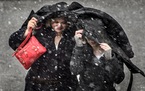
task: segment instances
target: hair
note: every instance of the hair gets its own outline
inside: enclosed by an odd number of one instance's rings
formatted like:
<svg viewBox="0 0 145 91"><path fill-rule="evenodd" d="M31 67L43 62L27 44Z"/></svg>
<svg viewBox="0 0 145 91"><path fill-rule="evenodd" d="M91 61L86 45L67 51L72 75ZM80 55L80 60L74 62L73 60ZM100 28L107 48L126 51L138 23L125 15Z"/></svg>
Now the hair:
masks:
<svg viewBox="0 0 145 91"><path fill-rule="evenodd" d="M56 18L62 18L67 22L68 26L70 22L69 21L67 14L65 12L59 11L61 12L55 12L51 14L47 17L45 18L44 25L45 23L46 27L50 27L49 26L51 27L51 24L52 20Z"/></svg>
<svg viewBox="0 0 145 91"><path fill-rule="evenodd" d="M66 18L62 16L63 17L58 17L54 18L46 19L45 24L46 27L51 27L51 23L54 19L59 18L61 18L65 20L65 22L67 22L66 24L70 25L69 24L67 21L67 19Z"/></svg>

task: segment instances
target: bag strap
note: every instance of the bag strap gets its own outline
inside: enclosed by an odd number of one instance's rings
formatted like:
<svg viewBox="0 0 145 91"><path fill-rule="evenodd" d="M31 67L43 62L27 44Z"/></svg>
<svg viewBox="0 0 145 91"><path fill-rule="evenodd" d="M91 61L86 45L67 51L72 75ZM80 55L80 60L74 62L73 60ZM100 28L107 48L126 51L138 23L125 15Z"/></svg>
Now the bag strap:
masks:
<svg viewBox="0 0 145 91"><path fill-rule="evenodd" d="M29 28L28 32L29 30L29 32L25 39L20 45L17 49L19 49L23 48L31 36L32 32L32 28Z"/></svg>
<svg viewBox="0 0 145 91"><path fill-rule="evenodd" d="M17 51L22 49L25 45L31 36L32 32L33 31L31 27L30 27L28 31L29 31L25 39L19 46L13 54L12 56L14 56L17 52Z"/></svg>
<svg viewBox="0 0 145 91"><path fill-rule="evenodd" d="M133 74L131 70L130 73L130 79L129 84L127 88L127 91L131 91L133 80Z"/></svg>

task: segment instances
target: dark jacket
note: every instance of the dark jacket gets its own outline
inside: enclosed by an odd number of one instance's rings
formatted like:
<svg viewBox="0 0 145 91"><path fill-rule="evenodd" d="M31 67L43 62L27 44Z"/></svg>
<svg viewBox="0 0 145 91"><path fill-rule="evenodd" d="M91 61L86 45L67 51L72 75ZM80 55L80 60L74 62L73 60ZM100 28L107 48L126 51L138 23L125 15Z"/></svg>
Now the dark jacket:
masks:
<svg viewBox="0 0 145 91"><path fill-rule="evenodd" d="M77 90L78 91L116 91L114 85L113 87L114 83L120 84L119 83L124 79L123 64L121 61L118 61L122 59L117 58L115 54L113 52L113 58L109 60L106 60L104 56L103 56L98 60L93 54L90 50L92 49L86 49L86 47L75 47L73 53L72 58L70 63L70 67L72 74L76 75L80 75L80 79L79 86Z"/></svg>
<svg viewBox="0 0 145 91"><path fill-rule="evenodd" d="M71 55L74 44L74 43L71 36L69 32L63 34L63 37L60 42L58 46L58 50L56 50L54 42L55 32L50 29L52 28L42 28L38 30L36 30L36 31L34 35L36 35L35 36L41 44L47 48L47 52L43 55L37 60L32 64L31 68L28 72L28 73L26 77L26 91L28 90L31 91L38 91L36 90L38 87L42 90L40 91L45 90L45 91L49 90L44 87L43 86L46 86L48 89L48 83L51 84L54 84L57 80L60 84L60 82L65 86L72 87L76 84L75 81L75 77L72 76L70 72L69 66L70 60ZM24 27L14 33L10 36L9 43L10 47L11 47L15 50L18 46L24 39L23 37L25 29L27 29ZM42 87L44 88L39 87L38 84L42 85ZM75 84L72 83L73 80ZM66 30L64 31L68 31L70 30ZM30 89L34 89L32 90L30 90ZM52 83L51 82L52 80ZM54 83L53 82L54 80Z"/></svg>

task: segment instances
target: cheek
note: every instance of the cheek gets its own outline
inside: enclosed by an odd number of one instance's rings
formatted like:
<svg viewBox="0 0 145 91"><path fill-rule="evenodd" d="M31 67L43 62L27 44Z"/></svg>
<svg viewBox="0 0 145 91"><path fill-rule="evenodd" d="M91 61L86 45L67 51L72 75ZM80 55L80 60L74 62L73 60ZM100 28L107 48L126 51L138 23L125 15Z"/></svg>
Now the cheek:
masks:
<svg viewBox="0 0 145 91"><path fill-rule="evenodd" d="M52 28L56 27L55 26L55 24L51 24Z"/></svg>
<svg viewBox="0 0 145 91"><path fill-rule="evenodd" d="M69 24L64 24L63 26L66 28L70 27L69 26Z"/></svg>
<svg viewBox="0 0 145 91"><path fill-rule="evenodd" d="M53 24L52 27L53 29L57 29L58 26L55 24Z"/></svg>
<svg viewBox="0 0 145 91"><path fill-rule="evenodd" d="M93 41L89 41L87 42L91 45L95 45L97 44Z"/></svg>
<svg viewBox="0 0 145 91"><path fill-rule="evenodd" d="M63 28L66 29L67 27L67 25L63 25Z"/></svg>

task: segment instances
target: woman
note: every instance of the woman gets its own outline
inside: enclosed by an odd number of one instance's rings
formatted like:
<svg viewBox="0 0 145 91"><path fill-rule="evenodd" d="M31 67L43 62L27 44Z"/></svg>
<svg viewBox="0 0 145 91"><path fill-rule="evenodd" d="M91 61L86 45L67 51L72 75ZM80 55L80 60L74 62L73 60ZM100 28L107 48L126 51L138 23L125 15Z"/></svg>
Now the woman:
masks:
<svg viewBox="0 0 145 91"><path fill-rule="evenodd" d="M116 83L118 84L124 79L123 64L116 56L117 56L112 50L110 46L106 43L96 43L93 39L85 37L85 39L82 38L83 29L76 31L75 35L76 45L74 49L72 59L70 63L70 66L72 74L77 75L79 82L79 86L77 90L78 91L116 91L114 85Z"/></svg>
<svg viewBox="0 0 145 91"><path fill-rule="evenodd" d="M38 39L41 44L47 48L47 52L43 54L40 58L33 63L26 77L26 80L25 91L75 91L75 90L77 83L76 77L74 77L71 73L69 68L70 64L69 65L72 51L74 45L74 41L72 39L73 34L70 33L72 33L69 27L69 25L67 21L67 17L64 16L63 13L61 14L54 14L53 17L50 18L46 21L44 23L38 30L37 25L38 20L34 17L31 18L27 25L27 28L22 28L18 31L12 34L9 40L9 45L15 50L18 46L24 39L26 37L28 33L30 28L32 28L35 36Z"/></svg>

